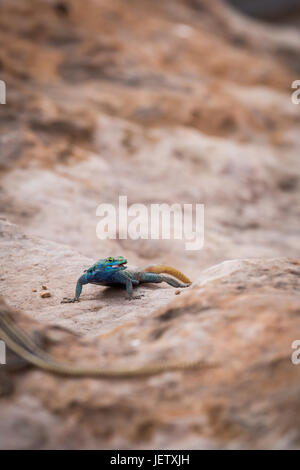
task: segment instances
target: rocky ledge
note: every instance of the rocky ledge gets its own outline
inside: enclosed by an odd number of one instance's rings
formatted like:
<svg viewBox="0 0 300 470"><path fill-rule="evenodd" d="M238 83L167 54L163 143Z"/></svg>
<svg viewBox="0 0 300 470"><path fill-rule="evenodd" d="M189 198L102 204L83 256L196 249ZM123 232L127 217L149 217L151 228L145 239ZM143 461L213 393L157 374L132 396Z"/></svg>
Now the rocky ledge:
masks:
<svg viewBox="0 0 300 470"><path fill-rule="evenodd" d="M2 291L10 304L18 306L22 298L29 316L1 302L1 313L9 310L17 323L29 332L38 331L46 349L56 357L73 363L99 366L132 368L168 360L202 360L202 366L194 370L166 372L159 375L134 379L80 379L61 377L33 368L7 374L1 365L0 436L1 448L124 448L297 448L300 444L299 421L300 367L292 363L292 342L300 337L299 289L300 285L300 260L284 258L250 259L227 261L203 271L191 287L175 296L172 287L143 287L144 298L126 304L121 291L93 286L77 305L59 303L62 293L70 290L70 280L81 265L86 265L88 260L77 256L66 246L21 235L14 225L3 223L2 236L10 247L10 263L5 263L6 275L1 279ZM45 283L52 294L50 298L42 298L31 288ZM28 269L29 259L33 261L28 282L24 280L21 273ZM49 256L42 269L40 256L43 252ZM53 267L57 262L63 268L55 276ZM21 278L11 276L19 271ZM110 324L107 316L110 311L112 316ZM25 246L28 257L21 251Z"/></svg>

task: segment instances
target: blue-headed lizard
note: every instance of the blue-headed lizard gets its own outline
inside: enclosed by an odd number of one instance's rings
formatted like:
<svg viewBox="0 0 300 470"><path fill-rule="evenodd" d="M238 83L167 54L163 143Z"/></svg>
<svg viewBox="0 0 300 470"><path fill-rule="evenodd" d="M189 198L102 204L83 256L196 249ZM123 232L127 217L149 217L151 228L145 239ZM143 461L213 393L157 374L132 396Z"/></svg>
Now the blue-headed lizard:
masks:
<svg viewBox="0 0 300 470"><path fill-rule="evenodd" d="M124 285L129 299L139 298L140 296L133 296L133 288L141 283L158 283L165 282L174 287L188 287L192 281L182 273L176 269L166 265L158 265L150 266L142 270L132 270L126 268L127 260L121 256L116 257L109 257L99 260L92 266L86 270L82 276L78 279L75 292L75 297L71 299L64 298L62 303L66 303L79 301L82 290L82 286L89 283L99 285L105 286ZM173 278L164 274L172 274Z"/></svg>

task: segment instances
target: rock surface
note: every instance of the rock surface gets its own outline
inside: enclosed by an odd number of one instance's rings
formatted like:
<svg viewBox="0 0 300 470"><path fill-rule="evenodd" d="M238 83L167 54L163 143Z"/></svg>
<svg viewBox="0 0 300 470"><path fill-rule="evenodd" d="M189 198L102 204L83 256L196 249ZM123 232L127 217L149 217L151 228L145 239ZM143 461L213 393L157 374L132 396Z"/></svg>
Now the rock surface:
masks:
<svg viewBox="0 0 300 470"><path fill-rule="evenodd" d="M21 231L19 227L4 221L0 221L0 237L1 242L0 261L2 268L0 283L0 292L13 307L26 311L34 318L45 323L58 324L75 332L92 336L109 331L114 328L141 317L146 317L157 308L164 306L173 298L176 290L165 284L157 285L152 284L138 287L138 293L144 295L141 299L134 301L127 301L124 289L111 288L89 285L83 287L81 302L73 304L62 304L61 300L65 297L73 297L77 279L85 269L92 265L95 260L78 254L78 252L70 247L40 238L32 238ZM41 286L44 282L52 293L50 298L41 298L38 292L33 292L33 288Z"/></svg>
<svg viewBox="0 0 300 470"><path fill-rule="evenodd" d="M201 358L208 365L196 371L174 372L136 380L65 379L32 369L16 372L9 378L0 372L0 448L299 448L299 367L291 363L292 342L299 338L300 247L299 242L300 190L299 136L300 108L291 103L291 83L299 77L300 33L298 28L264 25L242 16L218 0L135 0L127 1L33 0L27 3L16 0L2 0L0 20L0 78L7 83L7 105L0 105L0 265L0 291L16 318L29 332L38 329L45 338L45 347L56 356L70 361L109 366L135 366L166 360ZM205 205L205 247L200 251L186 251L182 240L98 240L96 209L100 203L117 204L119 195L127 195L129 203L200 203ZM142 299L126 302L123 290L85 286L80 304L60 304L61 298L72 296L78 276L96 260L109 255L124 255L134 267L160 262L175 266L195 281L191 288L179 291L165 285L139 287ZM51 297L42 298L39 294L50 291Z"/></svg>
<svg viewBox="0 0 300 470"><path fill-rule="evenodd" d="M299 421L300 367L291 363L292 342L299 337L300 323L299 300L300 276L300 262L292 259L278 258L266 260L254 259L226 262L208 270L194 287L188 289L165 306L148 316L129 320L124 311L122 324L93 339L81 339L56 326L44 327L16 312L13 317L30 331L35 328L43 331L53 354L65 361L110 366L136 367L144 364L180 359L203 359L203 366L196 370L181 372L168 372L148 378L115 380L62 378L45 373L40 370L31 370L13 375L14 390L4 396L0 402L1 448L169 448L281 448L300 448ZM54 325L64 324L58 313Z"/></svg>

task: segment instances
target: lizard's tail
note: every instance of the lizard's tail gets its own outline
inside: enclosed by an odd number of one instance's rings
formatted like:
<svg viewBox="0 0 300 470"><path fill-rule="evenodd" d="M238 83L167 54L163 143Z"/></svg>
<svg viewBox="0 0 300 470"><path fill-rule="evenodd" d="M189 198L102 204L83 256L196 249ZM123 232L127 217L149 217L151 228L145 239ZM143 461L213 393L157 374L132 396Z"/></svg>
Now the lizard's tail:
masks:
<svg viewBox="0 0 300 470"><path fill-rule="evenodd" d="M191 284L192 282L191 280L180 271L170 266L166 265L152 265L144 268L144 272L149 272L159 274L163 273L172 275L173 276L177 279L187 284Z"/></svg>

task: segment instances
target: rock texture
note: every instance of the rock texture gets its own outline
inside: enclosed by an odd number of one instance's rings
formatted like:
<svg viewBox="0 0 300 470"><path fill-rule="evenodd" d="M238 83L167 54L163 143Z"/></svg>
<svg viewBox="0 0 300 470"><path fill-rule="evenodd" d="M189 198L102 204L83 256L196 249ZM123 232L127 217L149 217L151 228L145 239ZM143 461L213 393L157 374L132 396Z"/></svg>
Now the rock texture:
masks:
<svg viewBox="0 0 300 470"><path fill-rule="evenodd" d="M174 296L176 290L165 284L157 285L140 286L138 292L144 296L138 301L128 301L122 288L108 288L90 285L84 286L82 294L82 302L73 304L61 304L62 297L70 297L74 296L77 278L82 274L83 270L91 266L95 260L78 254L78 252L70 247L39 238L32 238L24 234L17 226L0 220L0 236L1 242L0 263L2 267L0 281L1 293L12 306L30 313L32 317L44 323L58 324L79 333L91 336L106 332L127 322L148 316L156 308L166 305ZM41 291L44 283L51 294L51 298L44 298L40 296L48 291Z"/></svg>
<svg viewBox="0 0 300 470"><path fill-rule="evenodd" d="M300 328L299 302L300 262L292 259L279 258L266 260L254 259L226 262L207 270L198 282L167 305L146 318L136 318L130 322L124 322L106 334L100 334L94 339L81 339L57 327L44 327L18 313L14 313L14 318L30 331L35 328L42 331L53 354L62 359L83 364L135 366L165 360L200 358L205 363L200 369L183 372L168 372L157 376L140 379L106 380L58 378L37 369L12 375L13 387L0 401L1 423L1 447L6 448L201 448L298 448L300 444L299 423L299 389L300 367L291 363L291 346ZM57 316L57 325L62 320Z"/></svg>
<svg viewBox="0 0 300 470"><path fill-rule="evenodd" d="M278 21L282 21L295 20L295 18L299 20L300 4L299 0L270 0L263 2L256 0L227 0L229 4L230 4L239 9L243 12L252 16L265 20Z"/></svg>
<svg viewBox="0 0 300 470"><path fill-rule="evenodd" d="M298 27L264 25L242 16L221 1L199 0L114 0L108 1L2 0L0 10L0 79L7 83L7 105L0 105L0 256L1 260L0 291L18 321L29 331L40 330L48 350L63 359L109 366L135 366L168 359L201 357L208 367L188 372L174 372L137 380L80 380L60 378L34 369L14 372L10 378L0 374L0 448L299 448L299 368L291 363L291 343L298 338L299 322L300 245L299 240L300 193L299 133L300 107L291 103L291 83L299 78L300 34ZM198 252L185 251L184 242L171 240L100 240L96 237L97 207L101 202L117 204L119 195L127 195L129 203L205 203L205 246ZM108 255L123 255L136 267L158 262L176 266L194 280L192 288L178 291L164 285L141 287L142 299L127 303L123 291L86 285L80 304L60 304L62 298L73 294L77 277L97 259Z"/></svg>

